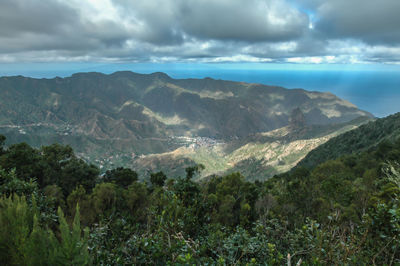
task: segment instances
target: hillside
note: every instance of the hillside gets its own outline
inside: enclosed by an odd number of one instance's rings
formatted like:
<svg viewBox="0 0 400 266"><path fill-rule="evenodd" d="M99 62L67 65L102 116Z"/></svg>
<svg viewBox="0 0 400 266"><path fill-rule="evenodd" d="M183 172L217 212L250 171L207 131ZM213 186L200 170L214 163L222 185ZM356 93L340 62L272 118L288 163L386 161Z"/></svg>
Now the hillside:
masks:
<svg viewBox="0 0 400 266"><path fill-rule="evenodd" d="M130 72L117 72L109 75L98 73L79 73L66 78L36 79L19 76L0 78L0 133L7 136L8 143L26 142L36 147L56 142L71 145L79 156L105 169L118 165L134 167L147 171L157 167L157 160L162 166L163 158L171 159L171 155L179 155L174 167L178 170L184 171L180 165L201 162L201 154L208 158L213 154L218 157L215 166L208 165L209 169L218 172L238 168L241 162L251 158L243 158L241 153L251 146L250 150L268 150L271 143L258 140L254 142L250 141L251 136L274 134L269 132L279 129L293 131L293 111L297 109L297 119L301 118L300 125L311 128L334 125L339 130L344 131L339 125L363 116L372 117L369 113L358 109L353 105L329 93L310 92L299 89L290 90L272 86L210 79L174 79L163 73L155 73L147 75ZM312 136L313 130L309 130L310 138L326 138L310 146L302 154L331 137L333 132ZM203 152L193 152L186 149L193 144L208 148ZM297 133L288 139L300 140ZM262 159L259 155L248 154L258 160ZM301 156L287 164L292 166ZM234 152L233 145L240 151ZM155 156L155 160L146 160Z"/></svg>
<svg viewBox="0 0 400 266"><path fill-rule="evenodd" d="M347 132L332 139L310 152L304 159L299 162L298 166L303 166L308 168L312 168L317 165L328 160L339 158L340 156L362 152L374 147L383 142L392 142L400 138L400 113L397 113L390 116L372 121L361 126L356 129Z"/></svg>
<svg viewBox="0 0 400 266"><path fill-rule="evenodd" d="M134 161L133 167L142 177L151 172L162 171L169 176L185 176L185 168L195 164L201 164L206 167L202 172L200 177L205 177L215 174L227 174L239 171L245 176L247 180L264 180L277 174L285 172L292 168L312 150L334 137L349 130L351 130L370 120L364 116L346 123L330 125L320 125L306 126L299 128L292 128L288 126L271 131L251 135L245 138L235 140L228 142L215 142L211 139L203 138L187 138L183 139L182 146L173 151L159 154L152 154L143 156Z"/></svg>
<svg viewBox="0 0 400 266"><path fill-rule="evenodd" d="M48 261L69 265L72 260L80 265L112 265L116 263L131 265L195 264L282 265L291 265L291 261L306 265L398 265L400 261L400 201L400 140L383 142L363 152L345 156L319 164L313 169L300 168L274 177L263 182L249 182L239 173L217 176L196 182L192 179L199 174L199 166L187 168L185 177L167 176L160 172L152 174L149 180L139 180L136 172L127 168L113 168L102 175L96 166L90 165L78 158L70 147L56 144L35 149L24 143L3 147L5 137L0 136L0 244L3 248L0 253L0 260L7 265L46 265ZM271 134L253 138L271 138ZM278 130L282 138L285 132Z"/></svg>

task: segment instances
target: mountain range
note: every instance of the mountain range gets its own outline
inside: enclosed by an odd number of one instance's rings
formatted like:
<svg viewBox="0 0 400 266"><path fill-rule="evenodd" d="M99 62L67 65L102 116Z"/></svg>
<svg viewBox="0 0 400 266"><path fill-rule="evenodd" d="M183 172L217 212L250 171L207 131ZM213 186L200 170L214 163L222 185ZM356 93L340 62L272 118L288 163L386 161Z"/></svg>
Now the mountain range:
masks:
<svg viewBox="0 0 400 266"><path fill-rule="evenodd" d="M107 75L100 73L78 73L66 78L39 79L17 76L0 78L0 134L7 136L8 143L26 142L34 146L48 145L54 142L71 145L79 156L106 169L116 166L132 167L144 176L150 172L162 170L169 174L182 175L186 166L201 163L206 167L202 176L241 170L248 179L263 179L292 168L311 150L324 143L329 139L364 123L373 118L371 114L332 94L251 83L235 82L208 78L200 79L174 79L163 73L142 74L125 71Z"/></svg>

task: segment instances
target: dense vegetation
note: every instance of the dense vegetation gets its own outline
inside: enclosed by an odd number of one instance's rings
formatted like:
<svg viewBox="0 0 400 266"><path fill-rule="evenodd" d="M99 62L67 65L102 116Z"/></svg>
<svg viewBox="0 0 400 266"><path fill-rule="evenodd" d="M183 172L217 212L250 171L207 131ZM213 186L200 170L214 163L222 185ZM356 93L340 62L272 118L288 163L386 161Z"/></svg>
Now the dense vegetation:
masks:
<svg viewBox="0 0 400 266"><path fill-rule="evenodd" d="M364 124L355 130L349 131L334 138L328 142L318 147L309 153L298 165L311 168L325 161L339 158L339 157L347 154L356 153L367 150L374 147L383 141L387 141L391 142L396 140L400 135L400 113L389 116L388 117Z"/></svg>
<svg viewBox="0 0 400 266"><path fill-rule="evenodd" d="M295 171L275 177L263 183L247 183L241 174L235 173L225 176L216 176L200 183L192 181L202 169L201 164L187 168L185 177L168 178L162 172L152 173L148 182L138 181L138 175L132 169L120 168L113 169L100 176L97 168L77 158L70 147L56 144L35 149L24 143L3 147L4 138L0 138L0 260L3 265L55 265L190 264L217 264L280 265L301 262L309 264L359 264L394 265L400 262L400 139L382 142L360 153L347 154L309 168L298 167Z"/></svg>

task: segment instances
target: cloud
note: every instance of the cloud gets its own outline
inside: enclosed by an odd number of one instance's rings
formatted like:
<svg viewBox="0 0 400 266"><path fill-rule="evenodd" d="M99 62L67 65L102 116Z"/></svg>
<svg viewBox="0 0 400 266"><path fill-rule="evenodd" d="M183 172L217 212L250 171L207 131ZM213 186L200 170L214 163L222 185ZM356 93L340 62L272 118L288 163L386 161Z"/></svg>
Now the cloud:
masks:
<svg viewBox="0 0 400 266"><path fill-rule="evenodd" d="M0 35L3 37L16 37L27 33L46 34L54 34L63 30L63 25L68 24L75 24L76 19L79 19L77 11L59 2L46 0L40 1L8 0L2 0L0 4Z"/></svg>
<svg viewBox="0 0 400 266"><path fill-rule="evenodd" d="M396 0L382 0L376 1L354 0L336 0L334 1L314 1L314 8L316 5L316 10L318 15L318 19L315 26L315 29L325 34L329 38L338 38L336 39L347 38L358 39L370 44L379 44L396 45L400 44L400 18L399 14L400 6L400 1ZM315 2L321 3L318 6Z"/></svg>
<svg viewBox="0 0 400 266"><path fill-rule="evenodd" d="M57 50L63 52L77 52L83 54L94 49L101 49L102 47L115 45L125 41L128 35L124 29L114 21L105 19L92 21L86 18L85 13L75 7L71 6L59 1L51 0L32 1L28 0L2 0L0 3L0 53L23 53L35 51L52 51Z"/></svg>
<svg viewBox="0 0 400 266"><path fill-rule="evenodd" d="M400 16L396 15L400 7L400 0L367 1L363 0L337 0L333 1L311 0L124 0L43 0L39 1L25 0L1 0L0 5L0 62L34 62L67 61L116 62L163 62L167 61L212 62L283 62L306 63L375 62L391 63L399 61L400 55Z"/></svg>
<svg viewBox="0 0 400 266"><path fill-rule="evenodd" d="M194 0L183 1L181 8L180 21L185 32L196 37L203 39L233 40L240 41L256 42L261 41L284 41L296 39L301 36L308 26L308 16L294 8L285 2L276 0L269 1L253 0L236 1L226 0L217 1L209 0L200 1Z"/></svg>
<svg viewBox="0 0 400 266"><path fill-rule="evenodd" d="M133 26L137 28L138 37L145 41L157 44L173 43L182 41L186 38L195 38L207 40L211 39L215 40L256 41L278 41L292 39L301 36L303 31L307 29L308 23L308 17L304 14L282 0L216 0L166 0L160 1L138 0L134 1L120 0L112 1L118 6L127 21L131 21Z"/></svg>

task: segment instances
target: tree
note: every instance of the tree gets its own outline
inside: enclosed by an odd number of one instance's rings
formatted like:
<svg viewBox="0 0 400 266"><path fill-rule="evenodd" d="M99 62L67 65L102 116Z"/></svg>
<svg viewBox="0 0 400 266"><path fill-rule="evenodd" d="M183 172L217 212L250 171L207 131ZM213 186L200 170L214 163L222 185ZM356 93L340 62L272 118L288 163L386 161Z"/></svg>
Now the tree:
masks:
<svg viewBox="0 0 400 266"><path fill-rule="evenodd" d="M83 238L80 226L79 217L79 207L77 206L76 212L73 224L71 230L68 225L60 208L59 207L58 214L60 236L59 241L55 234L39 221L40 213L34 199L30 205L24 196L13 195L15 196L0 197L0 262L4 265L86 265L90 264L90 258L87 246L88 232L87 228Z"/></svg>
<svg viewBox="0 0 400 266"><path fill-rule="evenodd" d="M60 235L61 241L59 242L52 233L51 239L54 246L52 252L51 257L49 260L50 265L89 265L91 262L91 257L90 259L87 243L88 243L89 231L87 228L84 231L84 235L82 238L82 232L80 224L79 205L76 205L76 211L75 216L72 224L72 228L70 228L60 207L58 210L59 224Z"/></svg>
<svg viewBox="0 0 400 266"><path fill-rule="evenodd" d="M90 195L87 194L85 188L81 185L79 185L69 194L67 198L68 214L71 218L72 217L75 211L76 206L79 204L81 211L82 209L81 221L86 225L88 225L96 221L96 213L91 200L90 199Z"/></svg>
<svg viewBox="0 0 400 266"><path fill-rule="evenodd" d="M239 173L233 173L223 177L221 182L217 185L217 189L216 194L220 203L218 217L219 222L223 224L231 226L238 225L240 221L241 209L242 205L245 210L247 207L246 194L244 177Z"/></svg>
<svg viewBox="0 0 400 266"><path fill-rule="evenodd" d="M64 196L62 190L59 186L55 185L48 185L43 189L43 193L47 198L48 199L54 202L56 206L58 206L64 209L65 209L66 205L65 206Z"/></svg>
<svg viewBox="0 0 400 266"><path fill-rule="evenodd" d="M40 159L40 155L39 151L33 148L25 143L21 143L12 145L8 148L7 152L0 156L0 166L7 170L16 169L16 174L18 178L28 181L31 178L37 178L39 185L41 180L42 174Z"/></svg>
<svg viewBox="0 0 400 266"><path fill-rule="evenodd" d="M60 173L61 177L58 185L63 189L65 195L68 195L77 185L81 185L88 191L92 190L98 177L99 173L99 169L95 165L91 164L90 165L86 163L80 159L73 159L66 164Z"/></svg>
<svg viewBox="0 0 400 266"><path fill-rule="evenodd" d="M70 146L65 146L58 144L51 144L53 145L41 147L40 151L41 155L42 163L44 167L44 174L42 182L42 187L49 185L56 184L60 185L62 177L62 173L66 165L72 160L76 159L76 158L72 149Z"/></svg>
<svg viewBox="0 0 400 266"><path fill-rule="evenodd" d="M49 146L45 146L41 148L41 155L42 153L41 164L43 167L43 176L41 184L43 187L54 184L58 185L63 191L64 195L68 195L77 185L81 185L88 191L94 187L95 181L99 173L99 169L95 166L91 164L90 165L76 157L71 147L58 144L54 144Z"/></svg>
<svg viewBox="0 0 400 266"><path fill-rule="evenodd" d="M151 173L150 176L150 181L153 186L160 186L160 187L164 186L165 181L167 178L167 176L161 171L156 173Z"/></svg>
<svg viewBox="0 0 400 266"><path fill-rule="evenodd" d="M6 138L4 135L0 135L0 157L4 152L4 146Z"/></svg>
<svg viewBox="0 0 400 266"><path fill-rule="evenodd" d="M15 169L8 171L5 170L0 167L0 194L3 195L10 196L14 194L16 194L20 196L25 195L30 195L38 191L38 187L36 182L32 179L28 181L22 180L17 177Z"/></svg>
<svg viewBox="0 0 400 266"><path fill-rule="evenodd" d="M200 190L199 185L195 182L188 178L182 179L184 178L178 178L175 183L174 186L174 190L179 198L181 199L185 207L187 207L191 205L195 202L197 197L200 192Z"/></svg>
<svg viewBox="0 0 400 266"><path fill-rule="evenodd" d="M200 164L197 164L197 165L190 167L188 167L185 169L186 173L186 179L191 179L197 174L201 172L205 168L204 165Z"/></svg>
<svg viewBox="0 0 400 266"><path fill-rule="evenodd" d="M116 188L115 184L111 183L103 183L96 185L90 197L90 200L92 204L97 215L107 215L114 211L116 206L115 205L117 198Z"/></svg>
<svg viewBox="0 0 400 266"><path fill-rule="evenodd" d="M130 214L136 219L142 221L146 220L145 219L146 206L148 202L148 197L146 185L142 183L138 182L134 182L129 186L127 190L124 191L124 196L125 202L127 206L130 211Z"/></svg>
<svg viewBox="0 0 400 266"><path fill-rule="evenodd" d="M104 178L104 182L108 182L110 183L112 182L119 186L126 188L134 182L138 180L138 174L134 171L128 168L118 167L118 168L106 171Z"/></svg>

